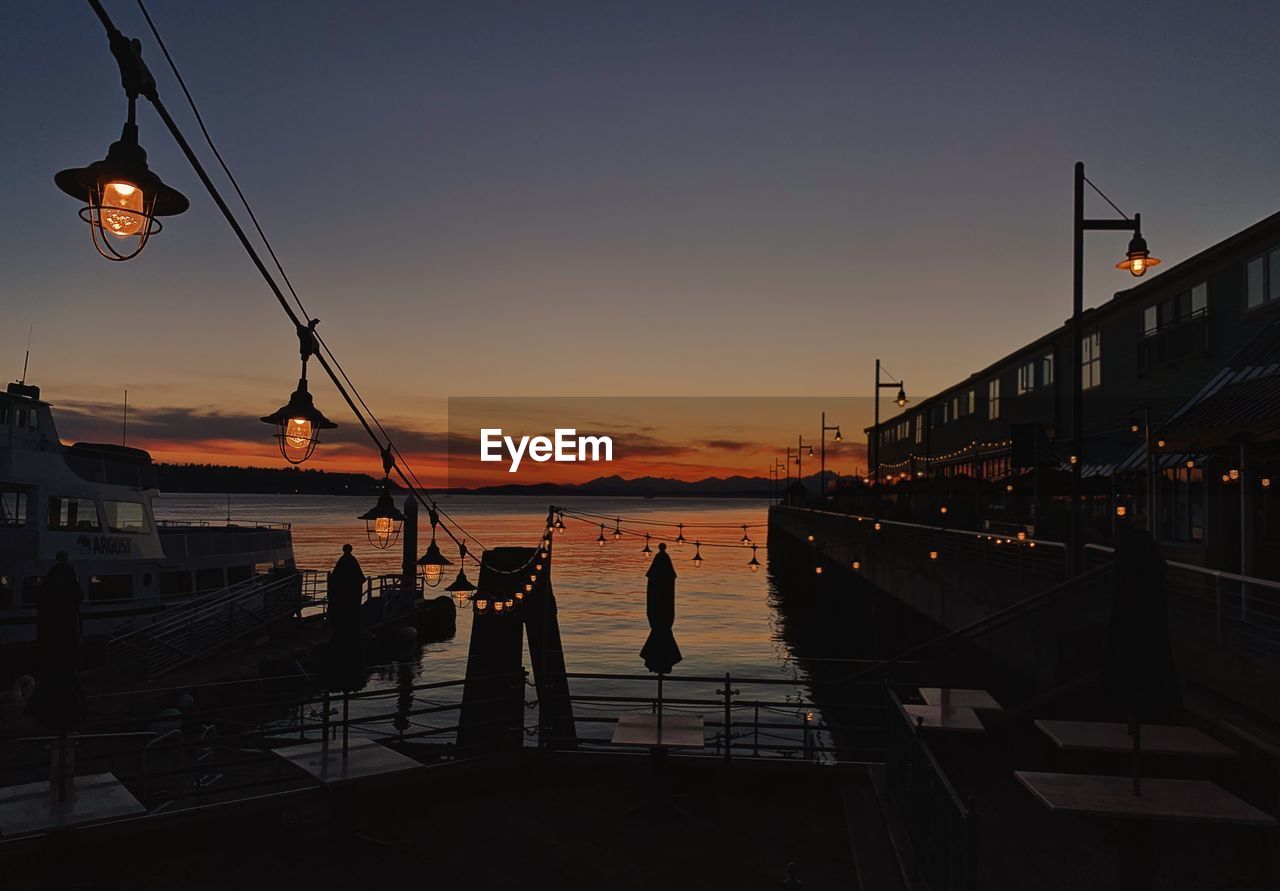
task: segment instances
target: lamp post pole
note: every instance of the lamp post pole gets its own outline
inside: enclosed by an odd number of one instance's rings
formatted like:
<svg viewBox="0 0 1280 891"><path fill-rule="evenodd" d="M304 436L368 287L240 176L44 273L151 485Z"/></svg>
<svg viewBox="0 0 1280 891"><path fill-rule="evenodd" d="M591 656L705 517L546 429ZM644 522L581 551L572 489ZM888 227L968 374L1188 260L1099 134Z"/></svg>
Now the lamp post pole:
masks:
<svg viewBox="0 0 1280 891"><path fill-rule="evenodd" d="M842 442L842 435L839 425L831 426L827 426L825 418L825 410L821 414L821 428L819 496L821 501L825 501L825 436L828 431L834 431L834 442Z"/></svg>
<svg viewBox="0 0 1280 891"><path fill-rule="evenodd" d="M880 422L880 390L897 387L899 392L894 402L901 408L908 401L905 396L904 382L902 380L882 382L882 367L881 360L877 358L875 364L875 385L873 390L874 412L873 434L869 455L875 455L870 461L870 474L874 485L880 482L879 470L880 462L880 444L881 432L879 428Z"/></svg>
<svg viewBox="0 0 1280 891"><path fill-rule="evenodd" d="M1082 474L1084 465L1085 437L1083 427L1083 311L1084 237L1086 231L1109 230L1129 231L1133 233L1126 260L1117 265L1121 268L1128 268L1135 277L1144 274L1147 268L1160 262L1150 257L1141 234L1141 214L1136 214L1130 219L1121 212L1121 219L1091 219L1085 217L1085 185L1094 186L1086 177L1083 161L1074 165L1073 264L1073 300L1070 330L1070 367L1072 403L1070 529L1068 563L1070 575L1077 575L1081 571L1084 539Z"/></svg>

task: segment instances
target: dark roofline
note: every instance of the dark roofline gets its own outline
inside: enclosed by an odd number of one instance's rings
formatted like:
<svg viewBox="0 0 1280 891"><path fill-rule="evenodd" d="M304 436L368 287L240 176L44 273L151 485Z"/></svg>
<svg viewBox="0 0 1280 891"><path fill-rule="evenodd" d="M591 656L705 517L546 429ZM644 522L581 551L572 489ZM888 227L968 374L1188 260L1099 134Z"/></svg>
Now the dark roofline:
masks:
<svg viewBox="0 0 1280 891"><path fill-rule="evenodd" d="M1108 313L1143 297L1149 292L1201 265L1211 262L1270 229L1280 229L1280 212L1276 212L1185 259L1133 287L1115 292L1109 300L1096 307L1086 308L1082 315L1082 321L1086 322L1099 313ZM913 410L900 412L880 422L881 428L900 421L902 417L933 403L968 385L990 378L994 372L1005 367L1017 358L1054 342L1070 328L1069 318L1060 326L1015 350L967 377L918 402ZM873 425L864 428L864 433L869 434L877 428Z"/></svg>

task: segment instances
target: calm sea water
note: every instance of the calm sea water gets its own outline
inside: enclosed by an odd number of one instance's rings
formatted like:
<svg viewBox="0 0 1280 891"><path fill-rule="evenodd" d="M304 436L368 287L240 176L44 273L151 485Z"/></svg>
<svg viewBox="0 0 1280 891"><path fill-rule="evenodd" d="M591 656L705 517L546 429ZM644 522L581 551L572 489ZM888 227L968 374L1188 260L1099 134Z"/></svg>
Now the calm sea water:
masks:
<svg viewBox="0 0 1280 891"><path fill-rule="evenodd" d="M623 517L623 528L674 538L676 531L659 523L684 523L688 544L671 550L678 575L675 633L685 660L675 670L676 675L735 675L787 680L789 684L753 690L745 696L798 702L805 680L779 636L772 581L764 567L754 574L748 568L752 548L739 545L746 524L762 564L766 562L766 502L754 500L722 499L560 498L555 502L567 509ZM607 523L605 547L598 546L599 524L566 518L567 531L557 536L553 579L568 670L578 672L645 674L639 654L648 632L645 604L647 558L642 555L643 540L629 535L616 542ZM371 497L236 495L229 500L232 522L291 522L297 564L304 568L329 568L346 542L352 544L366 574L399 571L400 545L381 552L368 544L359 514L371 507ZM547 510L546 499L526 497L455 496L440 498L440 506L486 546L531 546L539 541ZM464 676L472 612L460 609L455 639L426 645L412 673L414 681L445 680ZM171 494L157 500L157 516L171 520L224 522L229 508L226 495ZM622 684L575 682L576 691L636 694ZM715 685L683 686L668 695L713 697ZM403 684L404 670L375 675L369 686ZM703 564L695 569L693 539L734 545L702 548ZM456 550L442 535L439 542L446 556L456 557Z"/></svg>

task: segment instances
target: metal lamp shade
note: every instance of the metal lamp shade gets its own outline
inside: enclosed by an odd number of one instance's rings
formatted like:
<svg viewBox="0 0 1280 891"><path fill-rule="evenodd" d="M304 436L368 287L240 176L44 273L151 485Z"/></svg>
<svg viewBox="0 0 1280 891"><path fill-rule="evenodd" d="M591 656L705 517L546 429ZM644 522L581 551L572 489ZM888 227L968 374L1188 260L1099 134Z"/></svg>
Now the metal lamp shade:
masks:
<svg viewBox="0 0 1280 891"><path fill-rule="evenodd" d="M288 402L271 414L260 418L262 422L274 425L277 429L276 435L282 457L291 464L301 464L311 457L319 441L321 429L335 429L338 425L330 421L315 407L305 379L301 379L296 390L292 393Z"/></svg>

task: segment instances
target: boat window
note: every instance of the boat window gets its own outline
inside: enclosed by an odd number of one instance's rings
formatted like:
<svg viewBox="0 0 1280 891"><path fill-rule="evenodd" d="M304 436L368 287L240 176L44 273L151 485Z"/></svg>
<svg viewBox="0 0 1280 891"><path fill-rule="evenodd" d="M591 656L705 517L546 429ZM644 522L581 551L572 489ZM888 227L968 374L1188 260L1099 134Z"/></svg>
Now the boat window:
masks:
<svg viewBox="0 0 1280 891"><path fill-rule="evenodd" d="M34 606L38 601L43 585L43 576L30 576L23 579L22 590L22 602L24 606Z"/></svg>
<svg viewBox="0 0 1280 891"><path fill-rule="evenodd" d="M51 496L49 500L48 527L51 531L98 531L100 527L96 506L92 499L71 497Z"/></svg>
<svg viewBox="0 0 1280 891"><path fill-rule="evenodd" d="M27 500L25 492L15 491L0 491L0 527L21 527L26 525L27 511Z"/></svg>
<svg viewBox="0 0 1280 891"><path fill-rule="evenodd" d="M223 570L218 567L196 569L196 589L198 593L203 593L217 590L224 587Z"/></svg>
<svg viewBox="0 0 1280 891"><path fill-rule="evenodd" d="M11 577L0 574L0 610L7 610L12 608L13 602L13 585Z"/></svg>
<svg viewBox="0 0 1280 891"><path fill-rule="evenodd" d="M87 599L91 601L115 600L130 599L133 594L133 579L131 575L125 574L114 574L112 575L94 575L90 577Z"/></svg>
<svg viewBox="0 0 1280 891"><path fill-rule="evenodd" d="M149 533L149 525L143 504L135 502L113 501L104 501L104 509L109 531L119 533Z"/></svg>
<svg viewBox="0 0 1280 891"><path fill-rule="evenodd" d="M169 596L192 593L191 572L183 570L174 571L161 571L160 576L160 592L162 596Z"/></svg>

